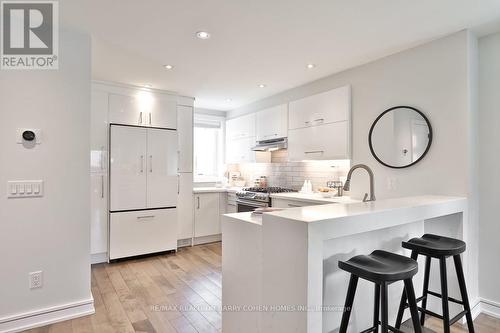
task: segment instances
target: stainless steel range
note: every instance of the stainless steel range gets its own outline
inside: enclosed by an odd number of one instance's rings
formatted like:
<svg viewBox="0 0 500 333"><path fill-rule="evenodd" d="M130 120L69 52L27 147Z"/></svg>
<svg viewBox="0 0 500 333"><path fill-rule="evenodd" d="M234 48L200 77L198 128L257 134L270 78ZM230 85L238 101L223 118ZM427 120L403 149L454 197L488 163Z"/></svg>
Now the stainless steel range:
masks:
<svg viewBox="0 0 500 333"><path fill-rule="evenodd" d="M236 201L237 205L237 212L244 212L253 211L257 208L266 207L271 207L272 205L270 194L275 193L296 192L296 190L279 187L269 187L265 188L259 187L252 187L248 188L244 188L243 190L236 193L237 199Z"/></svg>

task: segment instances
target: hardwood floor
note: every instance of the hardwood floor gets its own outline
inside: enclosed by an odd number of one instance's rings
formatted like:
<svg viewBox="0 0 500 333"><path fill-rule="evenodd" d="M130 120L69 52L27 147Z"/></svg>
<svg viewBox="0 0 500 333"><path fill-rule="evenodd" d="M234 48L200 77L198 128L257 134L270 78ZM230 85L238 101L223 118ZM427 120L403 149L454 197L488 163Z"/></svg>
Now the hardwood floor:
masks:
<svg viewBox="0 0 500 333"><path fill-rule="evenodd" d="M221 302L221 243L210 244L180 249L176 254L164 255L109 264L101 264L92 266L92 291L95 301L96 314L88 316L26 331L32 333L52 332L73 333L143 332L188 333L221 332L221 314L219 309ZM500 320L481 314L475 321L476 333L489 333L500 332ZM427 326L437 332L443 332L439 321L431 319L425 322ZM451 333L463 333L468 331L456 323Z"/></svg>

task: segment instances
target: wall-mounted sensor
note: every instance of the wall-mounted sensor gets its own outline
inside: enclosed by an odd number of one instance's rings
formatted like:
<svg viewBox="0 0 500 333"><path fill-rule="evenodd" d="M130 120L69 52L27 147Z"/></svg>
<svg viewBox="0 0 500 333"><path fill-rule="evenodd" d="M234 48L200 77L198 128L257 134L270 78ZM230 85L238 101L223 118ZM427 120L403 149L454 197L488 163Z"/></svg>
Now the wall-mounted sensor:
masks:
<svg viewBox="0 0 500 333"><path fill-rule="evenodd" d="M36 129L20 128L21 129L17 129L17 143L22 144L26 144L30 145L39 144L41 143L41 131L40 129Z"/></svg>
<svg viewBox="0 0 500 333"><path fill-rule="evenodd" d="M33 131L29 130L25 130L22 134L23 139L27 141L31 141L35 140L36 135Z"/></svg>

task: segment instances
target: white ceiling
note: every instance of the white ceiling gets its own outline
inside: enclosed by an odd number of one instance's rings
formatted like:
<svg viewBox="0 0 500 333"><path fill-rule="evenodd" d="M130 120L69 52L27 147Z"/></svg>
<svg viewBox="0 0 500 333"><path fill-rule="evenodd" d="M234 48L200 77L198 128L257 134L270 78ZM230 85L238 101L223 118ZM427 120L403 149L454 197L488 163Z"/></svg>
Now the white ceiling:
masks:
<svg viewBox="0 0 500 333"><path fill-rule="evenodd" d="M62 22L90 31L93 39L93 79L139 84L151 83L154 88L174 91L196 98L196 106L210 109L229 110L331 74L356 66L459 30L494 21L500 17L500 0L494 0L299 0L64 0L60 2ZM211 33L210 40L199 40L193 35L202 29ZM175 68L169 71L163 69L162 64L173 64ZM316 68L308 71L306 63L318 64ZM267 84L267 88L258 88L259 83Z"/></svg>

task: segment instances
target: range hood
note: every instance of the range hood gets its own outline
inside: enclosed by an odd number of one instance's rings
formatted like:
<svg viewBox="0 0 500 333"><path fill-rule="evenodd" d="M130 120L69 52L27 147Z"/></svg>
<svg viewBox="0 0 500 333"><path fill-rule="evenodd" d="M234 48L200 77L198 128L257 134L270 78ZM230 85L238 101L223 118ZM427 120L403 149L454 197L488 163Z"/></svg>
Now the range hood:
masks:
<svg viewBox="0 0 500 333"><path fill-rule="evenodd" d="M269 151L274 151L287 148L287 138L278 138L274 139L258 141L256 146L251 149L254 151L259 151L264 152Z"/></svg>

